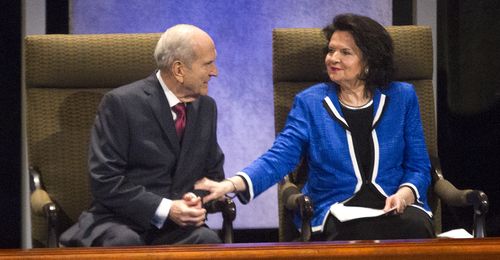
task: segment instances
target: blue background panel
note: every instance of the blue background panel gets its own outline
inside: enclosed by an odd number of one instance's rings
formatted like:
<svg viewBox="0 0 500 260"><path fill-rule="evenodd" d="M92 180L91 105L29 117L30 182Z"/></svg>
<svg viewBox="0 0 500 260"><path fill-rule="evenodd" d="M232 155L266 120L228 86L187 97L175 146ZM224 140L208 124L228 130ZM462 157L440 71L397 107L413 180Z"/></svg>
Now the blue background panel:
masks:
<svg viewBox="0 0 500 260"><path fill-rule="evenodd" d="M103 0L97 1L71 0L70 21L71 34L107 33L131 33L162 32L174 24L184 23L196 25L210 34L215 42L218 53L217 64L220 76L211 80L209 86L209 93L218 103L218 132L219 142L226 155L225 171L227 176L232 176L263 153L272 145L274 138L272 67L272 28L300 28L323 27L330 23L336 14L348 12L370 16L384 25L392 25L392 0L192 0L188 1L168 0ZM275 186L247 205L237 204L238 215L235 221L235 228L273 228L278 226L277 193ZM220 228L221 223L220 217L211 216L208 221L211 227Z"/></svg>

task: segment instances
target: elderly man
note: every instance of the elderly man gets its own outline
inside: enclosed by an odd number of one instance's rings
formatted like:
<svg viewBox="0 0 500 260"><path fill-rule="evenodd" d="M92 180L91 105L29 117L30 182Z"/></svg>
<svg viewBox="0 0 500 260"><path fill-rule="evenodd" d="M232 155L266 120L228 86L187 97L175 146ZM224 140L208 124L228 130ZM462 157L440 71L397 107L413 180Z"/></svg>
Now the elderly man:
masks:
<svg viewBox="0 0 500 260"><path fill-rule="evenodd" d="M146 78L112 90L103 97L92 129L89 158L89 165L93 202L90 209L82 213L77 223L61 235L60 242L66 246L112 246L193 243L221 243L216 233L205 225L206 210L202 207L201 199L192 193L195 181L204 177L215 180L224 179L223 165L224 157L216 139L216 105L213 99L207 96L209 80L218 73L215 63L216 53L214 42L206 32L192 25L177 25L168 29L159 39L154 54L159 71Z"/></svg>

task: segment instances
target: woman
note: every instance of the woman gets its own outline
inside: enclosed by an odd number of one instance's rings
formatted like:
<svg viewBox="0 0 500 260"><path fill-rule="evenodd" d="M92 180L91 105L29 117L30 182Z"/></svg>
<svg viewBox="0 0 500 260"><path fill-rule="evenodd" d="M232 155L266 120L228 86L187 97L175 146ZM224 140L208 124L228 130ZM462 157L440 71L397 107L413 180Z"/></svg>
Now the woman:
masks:
<svg viewBox="0 0 500 260"><path fill-rule="evenodd" d="M412 85L401 82L392 82L393 70L393 47L391 38L382 25L367 17L350 14L343 14L334 18L333 23L322 30L329 41L325 58L326 71L332 82L314 85L297 95L283 130L277 138L271 149L235 176L219 183L204 179L199 181L196 187L211 192L204 200L216 199L227 193L236 192L245 204L279 181L295 168L302 156L307 158L308 178L302 191L313 200L314 214L312 221L313 238L324 240L427 238L434 236L431 219L431 213L425 196L430 182L430 164L425 144L417 98ZM342 206L356 206L381 210L392 213L374 217L358 216L343 222L336 218L348 208Z"/></svg>

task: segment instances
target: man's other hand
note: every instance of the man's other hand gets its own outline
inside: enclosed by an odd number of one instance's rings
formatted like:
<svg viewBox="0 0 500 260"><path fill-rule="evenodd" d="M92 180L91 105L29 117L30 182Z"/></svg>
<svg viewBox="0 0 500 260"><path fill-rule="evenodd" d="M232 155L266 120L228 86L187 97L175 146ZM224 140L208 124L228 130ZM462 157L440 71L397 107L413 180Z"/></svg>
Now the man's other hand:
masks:
<svg viewBox="0 0 500 260"><path fill-rule="evenodd" d="M186 193L181 200L176 200L172 201L172 205L168 217L173 221L180 226L200 226L205 223L206 215L206 210L202 206L202 201L200 197L198 197L192 193Z"/></svg>

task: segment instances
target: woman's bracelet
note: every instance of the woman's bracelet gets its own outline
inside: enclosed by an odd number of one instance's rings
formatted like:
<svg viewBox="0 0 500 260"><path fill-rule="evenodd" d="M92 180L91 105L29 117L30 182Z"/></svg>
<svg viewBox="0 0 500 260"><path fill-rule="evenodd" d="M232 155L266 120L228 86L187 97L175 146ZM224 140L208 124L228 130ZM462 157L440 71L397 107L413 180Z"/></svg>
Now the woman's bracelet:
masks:
<svg viewBox="0 0 500 260"><path fill-rule="evenodd" d="M231 183L233 186L234 190L231 192L234 193L236 195L238 192L238 190L235 183L231 180L227 178L222 181L227 181ZM233 197L229 196L231 197L229 198L233 198L236 196L231 196Z"/></svg>
<svg viewBox="0 0 500 260"><path fill-rule="evenodd" d="M230 182L233 186L234 190L233 189L232 193L237 193L238 191L238 190L235 183L231 180L227 178L223 180L226 181Z"/></svg>

